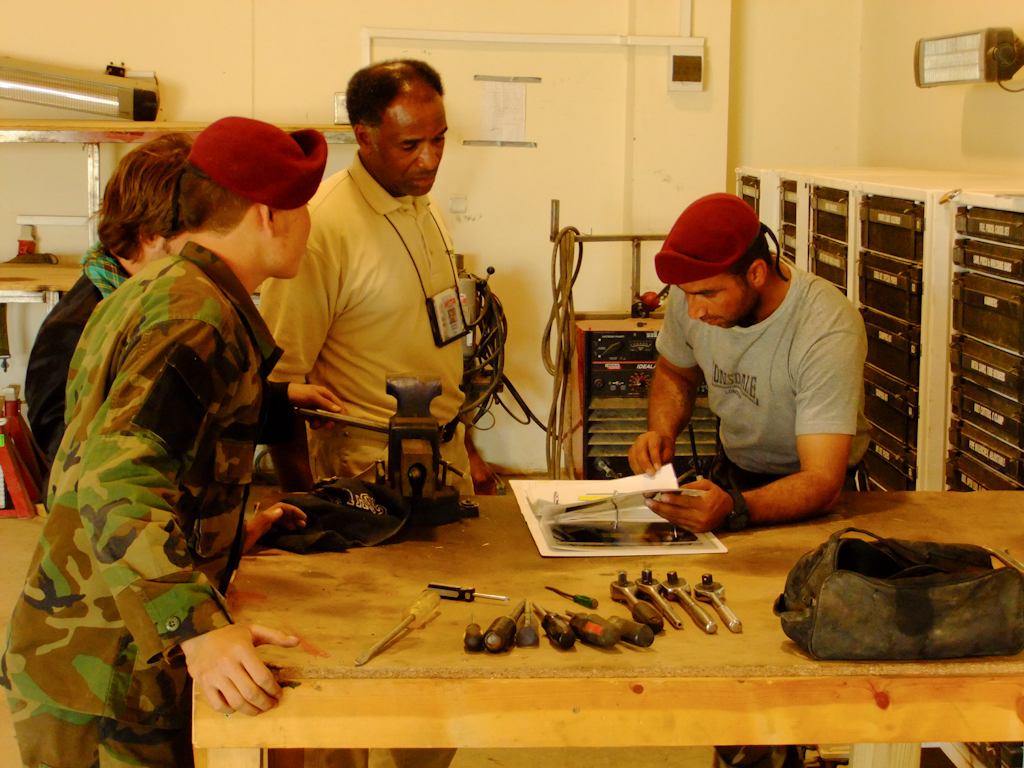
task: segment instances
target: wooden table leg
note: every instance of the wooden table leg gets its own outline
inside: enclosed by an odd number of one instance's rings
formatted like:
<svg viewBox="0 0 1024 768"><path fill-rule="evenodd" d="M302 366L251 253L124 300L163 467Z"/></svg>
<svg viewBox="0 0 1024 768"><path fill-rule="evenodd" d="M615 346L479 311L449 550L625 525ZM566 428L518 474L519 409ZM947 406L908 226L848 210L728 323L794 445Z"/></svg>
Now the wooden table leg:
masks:
<svg viewBox="0 0 1024 768"><path fill-rule="evenodd" d="M195 750L197 768L204 766L203 757L205 756L205 768L262 768L262 750L258 748L212 748L207 750L199 749Z"/></svg>
<svg viewBox="0 0 1024 768"><path fill-rule="evenodd" d="M917 743L899 743L895 744L852 744L850 748L849 768L919 768L921 757L921 745Z"/></svg>

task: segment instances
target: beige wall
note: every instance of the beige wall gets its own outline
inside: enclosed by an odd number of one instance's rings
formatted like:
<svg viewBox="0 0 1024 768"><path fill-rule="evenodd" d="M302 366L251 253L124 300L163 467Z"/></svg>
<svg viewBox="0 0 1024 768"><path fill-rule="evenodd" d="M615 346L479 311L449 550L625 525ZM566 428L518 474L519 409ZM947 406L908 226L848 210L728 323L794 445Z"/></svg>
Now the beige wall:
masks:
<svg viewBox="0 0 1024 768"><path fill-rule="evenodd" d="M916 0L862 0L864 52L861 62L860 164L989 173L1024 176L1024 95L1010 94L991 83L917 88L914 83L913 58L915 42L920 38L971 31L988 27L1010 27L1024 37L1024 4L1018 0ZM1024 88L1024 71L1013 80L1012 88Z"/></svg>
<svg viewBox="0 0 1024 768"><path fill-rule="evenodd" d="M788 166L856 166L858 157L858 115L861 48L861 0L734 0L732 72L730 107L729 170L739 166L772 169Z"/></svg>
<svg viewBox="0 0 1024 768"><path fill-rule="evenodd" d="M546 420L552 381L541 365L540 338L550 307L550 199L561 199L562 224L597 233L665 232L685 205L700 195L726 187L731 4L722 0L694 0L693 35L707 37L707 85L702 93L668 93L665 48L378 41L373 57L414 56L435 63L445 79L451 134L434 193L445 211L453 194L468 197L467 214L447 217L457 246L474 272L497 269L491 283L509 318L506 373L538 415ZM133 69L155 71L160 79L165 120L208 121L231 113L284 123L330 123L333 118L333 96L360 65L360 32L367 27L495 32L679 36L680 0L522 0L512 3L489 0L384 0L361 4L323 0L286 3L275 0L154 0L140 4L117 0L4 0L0 54L97 70L113 59ZM85 157L78 146L0 146L0 241L15 249L17 214L85 214ZM463 147L479 131L479 86L473 74L541 76L541 84L528 86L527 139L538 142L537 150ZM629 265L625 247L590 246L576 292L577 310L628 310ZM494 429L479 433L478 443L487 460L521 470L543 469L544 435L535 427L518 426L496 408ZM22 306L12 308L13 369L0 382L19 381L41 310ZM40 232L40 248L75 258L87 247L85 228L49 228ZM76 116L0 100L0 118ZM345 167L353 150L334 146L328 172ZM656 287L649 245L645 250L644 290ZM109 147L102 155L107 171L121 153Z"/></svg>

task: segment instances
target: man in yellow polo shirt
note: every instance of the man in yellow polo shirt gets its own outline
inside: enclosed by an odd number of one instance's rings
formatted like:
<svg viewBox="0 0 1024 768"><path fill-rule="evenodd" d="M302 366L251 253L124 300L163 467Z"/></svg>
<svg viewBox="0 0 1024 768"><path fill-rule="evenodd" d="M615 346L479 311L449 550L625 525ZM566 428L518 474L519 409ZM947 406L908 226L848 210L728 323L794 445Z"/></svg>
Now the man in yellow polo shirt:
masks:
<svg viewBox="0 0 1024 768"><path fill-rule="evenodd" d="M386 376L400 374L441 379L441 394L431 403L431 413L443 427L441 457L466 476L449 475L449 480L465 495L473 492L463 426L454 422L465 397L459 388L463 369L461 344L438 338L426 303L456 286L451 241L437 204L429 195L442 157L447 129L440 75L424 62L408 59L374 64L355 73L347 87L347 108L360 149L348 169L325 180L310 203L312 230L299 274L291 281L271 280L262 288L261 311L285 352L273 375L280 381L322 383L343 398L350 417L385 424L395 412L396 402L386 391ZM376 462L387 457L387 435L354 428L338 428L302 434L290 446L271 450L284 489L306 490L314 479L337 476L374 480Z"/></svg>

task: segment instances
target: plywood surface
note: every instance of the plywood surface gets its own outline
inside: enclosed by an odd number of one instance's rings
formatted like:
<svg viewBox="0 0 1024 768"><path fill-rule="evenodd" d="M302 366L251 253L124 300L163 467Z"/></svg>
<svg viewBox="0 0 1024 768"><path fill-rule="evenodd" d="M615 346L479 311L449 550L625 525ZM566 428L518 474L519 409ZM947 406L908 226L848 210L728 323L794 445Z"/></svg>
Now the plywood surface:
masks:
<svg viewBox="0 0 1024 768"><path fill-rule="evenodd" d="M864 493L845 496L838 512L813 522L722 535L728 554L626 558L540 558L512 497L481 497L481 517L434 529L411 531L404 540L373 548L302 556L269 549L245 559L228 597L236 620L284 628L303 639L299 649L266 649L266 656L286 678L583 678L646 675L664 677L769 677L892 674L906 675L1024 673L1024 659L979 659L922 663L815 662L785 636L771 606L783 589L787 573L800 556L821 544L832 531L852 525L899 538L969 542L1024 553L1024 529L1021 525L1018 493ZM544 589L550 586L600 599L598 614L628 616L628 608L609 599L610 584L622 569L633 580L649 567L660 581L672 569L692 585L707 571L724 585L726 599L743 623L743 633L734 635L721 626L716 635L706 635L687 619L683 630L667 629L648 650L621 645L609 651L580 645L565 653L542 641L541 647L498 654L468 654L462 649L462 636L471 617L484 628L508 607L482 598L470 603L442 601L440 614L423 629L409 631L364 667L355 667L352 660L399 622L404 607L430 582L457 584L511 597L511 605L526 597L554 611L586 610Z"/></svg>
<svg viewBox="0 0 1024 768"><path fill-rule="evenodd" d="M771 608L793 563L839 528L855 525L888 536L1024 549L1018 493L850 494L835 513L813 522L722 536L729 554L638 558L541 559L511 498L480 498L481 518L424 532L378 548L303 557L269 550L246 558L229 596L236 621L264 623L299 635L299 649L260 648L286 687L279 707L257 718L218 715L197 695L194 738L203 747L516 747L903 742L1024 739L1024 660L1020 656L919 663L815 662L786 638ZM648 650L622 646L604 651L581 645L562 653L543 640L540 647L495 654L467 654L461 638L471 615L484 627L502 611L492 603L442 603L441 613L423 629L407 632L362 668L352 660L399 621L404 606L430 581L460 584L518 599L528 596L559 612L573 605L543 589L547 585L600 598L599 614L628 615L625 608L608 600L609 585L621 568L632 578L651 567L657 579L674 569L691 584L712 571L744 625L743 633L706 635L688 622L683 630L667 629Z"/></svg>
<svg viewBox="0 0 1024 768"><path fill-rule="evenodd" d="M82 275L82 267L77 264L20 264L0 263L0 291L68 291Z"/></svg>

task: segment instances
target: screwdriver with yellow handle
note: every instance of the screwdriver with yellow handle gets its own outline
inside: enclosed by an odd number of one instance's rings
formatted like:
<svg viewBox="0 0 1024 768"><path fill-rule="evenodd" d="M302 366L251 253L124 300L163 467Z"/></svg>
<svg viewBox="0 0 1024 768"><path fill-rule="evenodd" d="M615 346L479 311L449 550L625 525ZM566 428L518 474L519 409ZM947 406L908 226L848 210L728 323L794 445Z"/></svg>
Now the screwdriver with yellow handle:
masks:
<svg viewBox="0 0 1024 768"><path fill-rule="evenodd" d="M401 632L407 628L419 628L438 610L440 603L440 595L435 590L427 589L422 591L412 604L403 612L403 620L391 631L355 660L355 665L359 666L364 664L377 654L381 649Z"/></svg>

